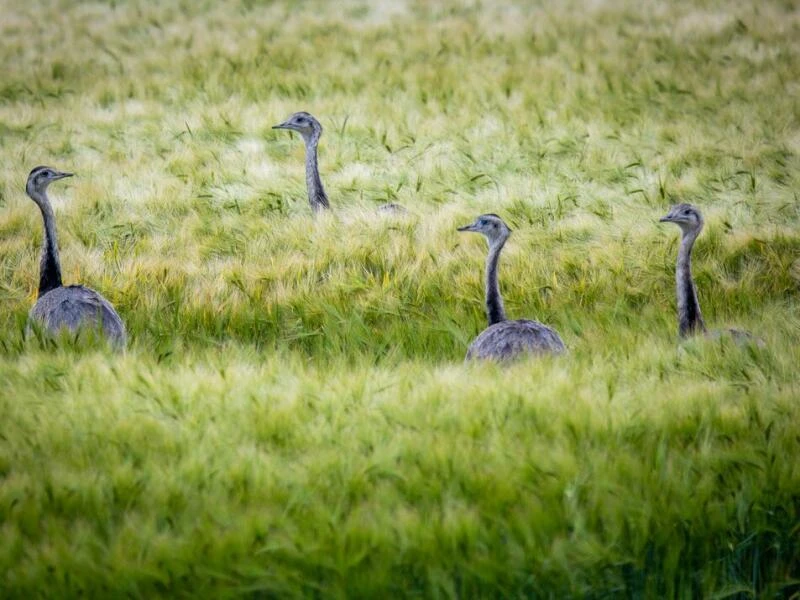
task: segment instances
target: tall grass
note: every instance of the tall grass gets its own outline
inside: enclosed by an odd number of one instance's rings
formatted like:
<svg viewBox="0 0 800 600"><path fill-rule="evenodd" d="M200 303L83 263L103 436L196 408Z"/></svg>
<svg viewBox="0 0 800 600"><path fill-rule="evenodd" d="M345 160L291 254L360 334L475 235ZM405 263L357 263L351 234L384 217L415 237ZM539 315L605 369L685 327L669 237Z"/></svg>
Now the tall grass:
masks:
<svg viewBox="0 0 800 600"><path fill-rule="evenodd" d="M0 23L0 511L0 589L4 597L58 596L449 597L790 597L800 591L800 395L799 391L800 181L800 16L790 3L497 3L147 2L76 3L11 0ZM121 313L132 338L127 352L23 338L27 313L35 297L42 223L23 186L29 170L40 163L77 172L78 178L52 185L66 283L81 282L101 291ZM570 354L502 367L461 363L469 341L484 327L482 273L485 243L454 231L483 211L500 213L514 231L501 260L501 285L510 317L538 318L560 331ZM698 204L708 223L693 253L700 300L708 325L746 327L768 342L764 349L720 341L677 346L673 276L679 231L656 221L677 200ZM269 128L295 110L309 110L324 124L319 161L334 212L314 219L306 203L301 140ZM410 214L390 217L373 210L384 201L402 202Z"/></svg>

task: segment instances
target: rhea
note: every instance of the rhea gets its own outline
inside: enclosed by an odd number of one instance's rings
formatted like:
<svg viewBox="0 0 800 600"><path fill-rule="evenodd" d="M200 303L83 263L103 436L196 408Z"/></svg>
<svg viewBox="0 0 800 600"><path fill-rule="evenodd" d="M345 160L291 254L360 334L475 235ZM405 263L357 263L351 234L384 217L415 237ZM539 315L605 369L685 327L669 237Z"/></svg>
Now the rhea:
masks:
<svg viewBox="0 0 800 600"><path fill-rule="evenodd" d="M301 135L304 141L306 150L305 157L306 183L309 203L314 213L330 209L330 204L322 183L319 171L317 149L323 128L319 121L309 113L301 111L293 114L282 123L273 126L273 129L283 129L295 131ZM391 202L379 206L377 210L382 214L391 215L402 215L407 214L407 210L400 204Z"/></svg>
<svg viewBox="0 0 800 600"><path fill-rule="evenodd" d="M319 174L317 148L323 129L318 120L308 113L300 111L295 113L282 123L275 125L272 129L285 129L298 132L303 138L306 150L305 157L306 183L309 203L314 214L331 208Z"/></svg>
<svg viewBox="0 0 800 600"><path fill-rule="evenodd" d="M483 359L506 360L520 357L526 354L559 354L565 351L565 346L557 332L550 327L534 320L507 320L498 280L498 265L500 254L512 231L497 214L482 214L472 224L457 228L460 232L478 232L486 237L489 249L485 270L485 282L486 310L488 318L488 327L481 332L470 345L465 359Z"/></svg>
<svg viewBox="0 0 800 600"><path fill-rule="evenodd" d="M31 171L27 181L26 192L39 208L43 217L44 237L41 256L38 297L29 314L29 323L38 326L47 335L54 336L65 330L74 333L84 330L96 330L119 349L126 345L126 333L124 324L112 305L100 293L81 285L63 286L54 213L46 190L52 182L74 175L44 166L38 166Z"/></svg>
<svg viewBox="0 0 800 600"><path fill-rule="evenodd" d="M685 339L697 335L713 338L728 335L738 342L754 342L760 346L764 345L763 341L752 336L749 332L732 328L708 331L700 309L696 287L691 270L691 255L694 244L704 225L704 220L699 210L691 204L682 203L672 206L667 214L658 221L674 223L680 227L682 235L677 257L676 272L676 283L679 337Z"/></svg>

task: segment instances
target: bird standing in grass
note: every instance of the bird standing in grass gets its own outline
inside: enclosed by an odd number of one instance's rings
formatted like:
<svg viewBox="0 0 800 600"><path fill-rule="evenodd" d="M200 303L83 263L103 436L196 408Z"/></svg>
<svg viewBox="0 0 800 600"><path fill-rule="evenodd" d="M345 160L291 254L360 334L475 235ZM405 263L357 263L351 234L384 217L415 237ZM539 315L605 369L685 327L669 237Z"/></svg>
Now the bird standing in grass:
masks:
<svg viewBox="0 0 800 600"><path fill-rule="evenodd" d="M472 224L457 228L462 232L475 232L483 234L488 241L489 251L486 263L486 307L489 325L470 345L465 359L484 359L507 360L527 354L558 354L565 351L565 347L558 333L551 328L537 321L531 320L507 320L498 281L498 264L500 253L510 234L511 230L500 217L494 214L485 214L478 217Z"/></svg>
<svg viewBox="0 0 800 600"><path fill-rule="evenodd" d="M317 148L323 129L318 120L308 113L300 111L295 113L282 123L273 126L273 129L285 129L298 132L304 139L306 151L305 161L306 173L306 180L309 204L314 213L330 209L329 201L321 180L318 165ZM379 206L377 210L381 213L387 215L404 215L408 212L402 205L391 202Z"/></svg>
<svg viewBox="0 0 800 600"><path fill-rule="evenodd" d="M678 318L678 330L680 338L688 338L697 334L711 338L718 338L722 335L728 335L739 343L753 342L763 347L764 341L754 337L748 332L733 328L709 331L706 326L701 313L695 284L691 271L691 255L693 246L704 225L704 221L699 209L689 204L681 203L673 206L667 214L658 221L663 222L669 222L677 224L683 231L677 258L676 271L676 283Z"/></svg>
<svg viewBox="0 0 800 600"><path fill-rule="evenodd" d="M29 314L29 324L37 324L47 335L55 335L64 330L75 333L81 330L96 330L119 349L126 345L126 332L123 322L111 304L98 292L80 285L63 286L62 281L54 213L46 191L50 183L68 177L72 177L72 173L61 172L46 166L40 166L32 169L27 181L26 192L39 207L43 216L44 236L40 267L40 280L37 300Z"/></svg>
<svg viewBox="0 0 800 600"><path fill-rule="evenodd" d="M306 112L296 112L282 123L275 125L272 129L286 129L298 132L304 139L306 151L305 161L306 173L306 180L309 204L314 213L330 209L329 201L320 178L317 154L317 148L323 129L321 124L313 116Z"/></svg>

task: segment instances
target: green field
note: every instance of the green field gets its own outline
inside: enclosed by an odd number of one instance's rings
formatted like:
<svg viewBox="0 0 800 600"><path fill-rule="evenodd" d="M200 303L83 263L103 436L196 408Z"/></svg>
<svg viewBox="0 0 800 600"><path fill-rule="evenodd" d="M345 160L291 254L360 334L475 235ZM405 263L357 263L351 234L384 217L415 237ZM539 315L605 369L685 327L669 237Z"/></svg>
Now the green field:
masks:
<svg viewBox="0 0 800 600"><path fill-rule="evenodd" d="M800 14L793 2L446 2L72 1L7 0L0 26L0 597L507 598L798 598L800 594ZM122 355L96 345L25 338L25 322L37 294L41 214L24 192L27 172L40 163L78 174L52 185L65 283L83 283L103 292L126 322L131 343ZM570 352L503 366L462 363L468 343L486 326L483 303L484 239L455 231L486 211L500 214L514 230L500 262L501 287L510 318L537 318L559 331ZM747 328L766 342L765 348L715 340L678 344L674 276L679 229L657 221L677 201L698 205L707 223L694 251L694 272L707 324ZM270 127L305 109L323 122L319 164L333 210L314 219L307 203L301 138ZM385 201L404 204L408 215L383 215L374 209Z"/></svg>

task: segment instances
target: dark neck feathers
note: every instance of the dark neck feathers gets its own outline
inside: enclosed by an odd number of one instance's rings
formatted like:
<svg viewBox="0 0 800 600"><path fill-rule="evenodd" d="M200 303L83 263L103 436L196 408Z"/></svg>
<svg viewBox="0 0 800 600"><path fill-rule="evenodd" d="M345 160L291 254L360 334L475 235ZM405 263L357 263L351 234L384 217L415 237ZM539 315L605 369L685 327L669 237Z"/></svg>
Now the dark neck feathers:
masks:
<svg viewBox="0 0 800 600"><path fill-rule="evenodd" d="M40 264L40 279L38 297L42 296L51 290L62 286L62 281L55 221L53 210L46 193L47 192L28 192L40 208L43 217L44 235Z"/></svg>
<svg viewBox="0 0 800 600"><path fill-rule="evenodd" d="M678 254L676 269L676 283L678 314L679 333L680 337L687 337L700 332L705 333L706 327L702 317L696 290L691 271L691 252L699 231L688 231L683 234Z"/></svg>
<svg viewBox="0 0 800 600"><path fill-rule="evenodd" d="M305 140L306 144L306 179L309 203L312 209L315 213L330 208L328 199L321 181L318 167L317 150L320 134L315 132L311 136Z"/></svg>
<svg viewBox="0 0 800 600"><path fill-rule="evenodd" d="M489 325L492 325L506 320L506 316L502 298L499 288L498 275L498 264L501 251L508 237L504 236L490 243L489 252L486 263L486 307Z"/></svg>

